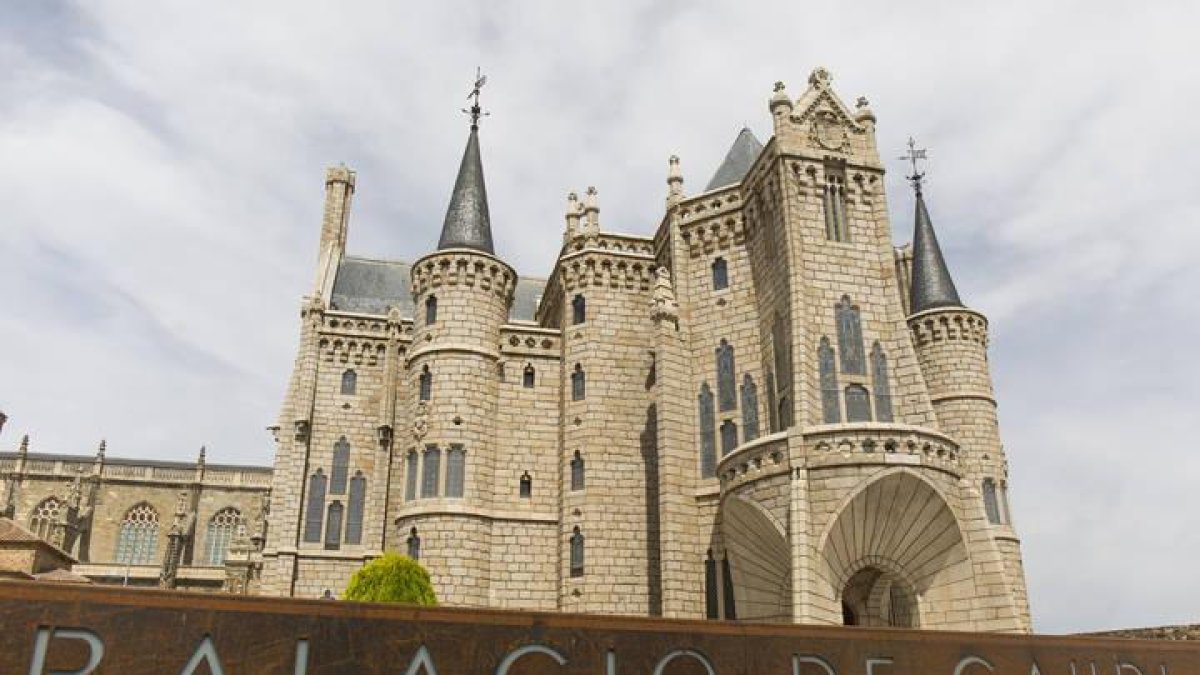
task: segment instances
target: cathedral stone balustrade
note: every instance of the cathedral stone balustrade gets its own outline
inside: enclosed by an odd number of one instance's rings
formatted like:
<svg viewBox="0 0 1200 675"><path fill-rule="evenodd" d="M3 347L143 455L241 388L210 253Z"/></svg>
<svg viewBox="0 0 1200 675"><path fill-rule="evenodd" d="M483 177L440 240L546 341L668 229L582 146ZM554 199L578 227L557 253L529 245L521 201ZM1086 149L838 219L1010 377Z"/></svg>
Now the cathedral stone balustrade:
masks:
<svg viewBox="0 0 1200 675"><path fill-rule="evenodd" d="M717 470L723 494L740 486L789 472L791 465L789 457L786 431L781 431L741 445L720 460Z"/></svg>
<svg viewBox="0 0 1200 675"><path fill-rule="evenodd" d="M804 443L805 466L810 469L852 465L867 465L871 464L923 466L947 472L957 477L961 475L960 449L952 439L945 435L927 428L903 424L853 423L812 427L803 437Z"/></svg>

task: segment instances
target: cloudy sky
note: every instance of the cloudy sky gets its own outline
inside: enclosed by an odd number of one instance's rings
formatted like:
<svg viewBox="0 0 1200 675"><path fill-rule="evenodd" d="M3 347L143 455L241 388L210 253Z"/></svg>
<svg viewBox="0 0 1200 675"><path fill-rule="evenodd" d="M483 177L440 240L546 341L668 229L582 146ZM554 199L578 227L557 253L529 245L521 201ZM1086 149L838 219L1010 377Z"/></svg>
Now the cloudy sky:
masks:
<svg viewBox="0 0 1200 675"><path fill-rule="evenodd" d="M483 149L498 252L525 274L546 275L560 241L565 193L597 185L606 229L649 234L661 216L667 156L681 155L688 187L699 191L743 124L769 138L768 98L777 79L799 94L812 67L827 65L843 98L870 97L885 155L899 156L910 133L930 148L929 195L932 213L962 296L992 319L994 371L1037 629L1050 633L1200 620L1199 448L1193 446L1200 374L1194 346L1200 336L1200 199L1195 154L1200 148L1200 53L1194 35L1200 3L1182 2L688 2L357 3L301 2L212 3L16 1L0 9L0 406L11 418L0 445L12 450L25 432L38 452L91 453L102 436L115 456L189 459L203 443L217 462L268 463L273 453L268 434L295 354L299 300L313 282L325 166L345 161L359 176L349 241L351 253L412 259L434 246L467 130L460 109L477 64L488 72ZM912 206L896 162L888 181L897 244L909 239Z"/></svg>

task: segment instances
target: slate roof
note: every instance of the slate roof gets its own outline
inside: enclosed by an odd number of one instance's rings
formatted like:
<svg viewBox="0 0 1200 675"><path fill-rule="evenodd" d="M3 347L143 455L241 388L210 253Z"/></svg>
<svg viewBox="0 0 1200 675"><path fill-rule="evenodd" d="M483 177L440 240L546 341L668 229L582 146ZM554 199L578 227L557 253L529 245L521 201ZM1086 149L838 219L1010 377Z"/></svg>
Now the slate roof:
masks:
<svg viewBox="0 0 1200 675"><path fill-rule="evenodd" d="M9 543L46 543L39 537L10 519L6 518L0 518L0 542Z"/></svg>
<svg viewBox="0 0 1200 675"><path fill-rule="evenodd" d="M494 254L486 190L480 153L477 127L473 124L452 193L438 245L439 250L454 248L468 248Z"/></svg>
<svg viewBox="0 0 1200 675"><path fill-rule="evenodd" d="M402 261L389 261L355 257L350 256L343 259L340 265L334 282L331 299L332 309L385 316L392 306L397 307L404 318L411 318L415 315L410 286L410 263ZM533 321L538 302L546 284L546 279L519 277L514 294L514 301L509 314L509 321Z"/></svg>
<svg viewBox="0 0 1200 675"><path fill-rule="evenodd" d="M705 188L705 192L729 186L740 182L745 176L764 147L749 128L742 128L726 155L723 161Z"/></svg>
<svg viewBox="0 0 1200 675"><path fill-rule="evenodd" d="M940 307L963 307L939 246L921 191L916 191L916 207L912 256L912 278L910 294L910 310L912 314Z"/></svg>

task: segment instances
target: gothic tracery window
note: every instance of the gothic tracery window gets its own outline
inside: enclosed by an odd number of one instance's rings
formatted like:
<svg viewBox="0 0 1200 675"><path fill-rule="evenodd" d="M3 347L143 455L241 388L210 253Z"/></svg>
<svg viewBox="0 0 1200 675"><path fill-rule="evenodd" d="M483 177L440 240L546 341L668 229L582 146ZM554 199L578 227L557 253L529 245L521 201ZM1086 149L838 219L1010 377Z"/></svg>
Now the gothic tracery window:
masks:
<svg viewBox="0 0 1200 675"><path fill-rule="evenodd" d="M207 526L204 555L204 564L211 566L218 566L223 564L232 542L245 534L245 524L240 511L233 507L225 507L212 516Z"/></svg>
<svg viewBox="0 0 1200 675"><path fill-rule="evenodd" d="M328 507L326 520L324 549L329 550L337 550L340 548L344 513L344 507L340 501L333 501Z"/></svg>
<svg viewBox="0 0 1200 675"><path fill-rule="evenodd" d="M48 541L53 529L53 525L57 520L61 512L66 505L55 497L47 497L34 510L30 518L30 530L40 538Z"/></svg>
<svg viewBox="0 0 1200 675"><path fill-rule="evenodd" d="M841 422L839 394L834 351L827 337L822 337L818 347L818 361L819 377L822 401L822 419L825 424Z"/></svg>
<svg viewBox="0 0 1200 675"><path fill-rule="evenodd" d="M891 399L887 358L879 342L875 341L871 354L873 390L875 402L876 420L883 422L893 422L892 397Z"/></svg>
<svg viewBox="0 0 1200 675"><path fill-rule="evenodd" d="M718 407L721 412L737 409L737 399L734 348L723 338L716 349L717 381L717 389Z"/></svg>
<svg viewBox="0 0 1200 675"><path fill-rule="evenodd" d="M828 170L826 176L826 183L823 195L823 206L827 239L839 242L849 242L849 231L846 210L845 190L844 177Z"/></svg>
<svg viewBox="0 0 1200 675"><path fill-rule="evenodd" d="M157 547L159 528L159 514L150 504L141 503L127 511L120 525L116 550L116 560L118 564L133 565L146 565L153 564Z"/></svg>
<svg viewBox="0 0 1200 675"><path fill-rule="evenodd" d="M865 362L863 350L863 342L859 309L851 303L849 296L843 296L841 300L835 307L838 341L838 348L841 359L841 369L843 373L852 374L865 374Z"/></svg>
<svg viewBox="0 0 1200 675"><path fill-rule="evenodd" d="M347 511L346 516L346 526L345 543L352 545L358 545L362 543L363 521L365 508L366 488L366 479L361 471L356 471L354 477L350 479Z"/></svg>
<svg viewBox="0 0 1200 675"><path fill-rule="evenodd" d="M756 439L759 435L759 416L757 396L757 388L750 374L745 373L741 387L741 398L743 425L743 435L746 442Z"/></svg>
<svg viewBox="0 0 1200 675"><path fill-rule="evenodd" d="M350 455L350 446L345 436L342 436L334 446L329 489L330 493L337 495L345 494L348 476L348 471Z"/></svg>
<svg viewBox="0 0 1200 675"><path fill-rule="evenodd" d="M320 541L327 484L327 479L322 469L318 468L311 476L309 480L308 499L305 521L304 536L304 542L315 543Z"/></svg>
<svg viewBox="0 0 1200 675"><path fill-rule="evenodd" d="M716 442L715 431L716 425L714 404L712 392L707 383L702 383L698 399L701 459L701 477L708 478L716 475Z"/></svg>

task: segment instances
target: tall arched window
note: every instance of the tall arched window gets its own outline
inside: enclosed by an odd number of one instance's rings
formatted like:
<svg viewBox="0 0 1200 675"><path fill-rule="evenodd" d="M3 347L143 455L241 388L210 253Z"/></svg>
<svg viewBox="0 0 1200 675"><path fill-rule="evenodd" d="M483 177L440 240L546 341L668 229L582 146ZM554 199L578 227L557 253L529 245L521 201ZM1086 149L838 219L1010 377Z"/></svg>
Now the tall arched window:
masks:
<svg viewBox="0 0 1200 675"><path fill-rule="evenodd" d="M997 500L996 487L994 480L990 478L985 478L982 485L984 504L987 517L990 523L995 524L1001 524L1001 519L1000 512Z"/></svg>
<svg viewBox="0 0 1200 675"><path fill-rule="evenodd" d="M717 580L717 564L714 558L712 549L708 549L704 565L705 573L705 592L706 618L711 619L715 619L719 618L719 610Z"/></svg>
<svg viewBox="0 0 1200 675"><path fill-rule="evenodd" d="M575 526L570 541L570 576L577 577L584 575L584 538L578 526Z"/></svg>
<svg viewBox="0 0 1200 675"><path fill-rule="evenodd" d="M572 401L578 401L584 400L586 396L586 376L581 364L576 364L571 375L572 391Z"/></svg>
<svg viewBox="0 0 1200 675"><path fill-rule="evenodd" d="M120 525L116 550L116 560L118 564L133 565L149 565L154 563L158 540L159 526L159 514L150 504L142 503L131 508L125 515Z"/></svg>
<svg viewBox="0 0 1200 675"><path fill-rule="evenodd" d="M414 560L419 560L421 553L421 541L416 527L412 527L410 530L410 534L406 540L406 547L407 555Z"/></svg>
<svg viewBox="0 0 1200 675"><path fill-rule="evenodd" d="M768 370L765 376L766 390L767 391L768 421L770 432L773 433L780 430L778 415L778 411L776 393L776 388L773 371Z"/></svg>
<svg viewBox="0 0 1200 675"><path fill-rule="evenodd" d="M334 445L329 490L331 494L338 495L345 494L348 476L348 471L350 456L350 445L344 435Z"/></svg>
<svg viewBox="0 0 1200 675"><path fill-rule="evenodd" d="M721 450L722 456L727 455L737 447L738 443L737 425L731 420L727 420L722 423L720 428L721 442Z"/></svg>
<svg viewBox="0 0 1200 675"><path fill-rule="evenodd" d="M326 522L324 548L327 550L339 550L341 542L342 529L344 514L344 507L340 501L333 501L328 507Z"/></svg>
<svg viewBox="0 0 1200 675"><path fill-rule="evenodd" d="M240 511L233 507L226 507L215 513L208 523L205 541L204 564L211 566L218 566L223 564L231 543L245 534L245 525Z"/></svg>
<svg viewBox="0 0 1200 675"><path fill-rule="evenodd" d="M709 478L715 476L716 470L716 444L715 431L716 425L713 395L707 383L702 383L698 399L701 456L700 461L702 478Z"/></svg>
<svg viewBox="0 0 1200 675"><path fill-rule="evenodd" d="M728 288L729 283L728 278L728 268L726 260L722 257L717 257L712 264L712 284L714 290L720 290Z"/></svg>
<svg viewBox="0 0 1200 675"><path fill-rule="evenodd" d="M879 342L875 341L871 354L873 389L874 394L876 419L883 422L893 422L893 416L887 358Z"/></svg>
<svg viewBox="0 0 1200 675"><path fill-rule="evenodd" d="M757 396L757 389L753 379L747 372L743 377L741 388L741 398L744 440L748 442L757 438L759 434L759 416Z"/></svg>
<svg viewBox="0 0 1200 675"><path fill-rule="evenodd" d="M436 295L431 295L427 297L425 304L425 322L427 326L436 323L437 317L438 302Z"/></svg>
<svg viewBox="0 0 1200 675"><path fill-rule="evenodd" d="M582 293L574 296L572 303L572 308L573 324L580 324L586 322L586 301Z"/></svg>
<svg viewBox="0 0 1200 675"><path fill-rule="evenodd" d="M432 379L432 375L428 365L424 365L419 378L419 401L431 401Z"/></svg>
<svg viewBox="0 0 1200 675"><path fill-rule="evenodd" d="M819 376L822 401L822 418L824 423L839 423L841 420L839 387L837 377L834 351L827 337L822 337L818 347L818 358Z"/></svg>
<svg viewBox="0 0 1200 675"><path fill-rule="evenodd" d="M357 374L353 369L348 369L342 373L340 392L343 395L352 395L356 394Z"/></svg>
<svg viewBox="0 0 1200 675"><path fill-rule="evenodd" d="M719 410L723 412L736 409L737 401L734 348L723 338L716 349L717 383L717 396Z"/></svg>
<svg viewBox="0 0 1200 675"><path fill-rule="evenodd" d="M780 428L788 428L792 426L793 414L791 396L793 381L792 359L791 352L792 345L789 337L786 323L781 315L777 313L772 324L772 347L774 358L776 385L773 389L775 398L775 405L773 412Z"/></svg>
<svg viewBox="0 0 1200 675"><path fill-rule="evenodd" d="M826 175L826 184L823 196L827 239L839 242L849 242L849 236L846 209L844 181L843 177L827 170Z"/></svg>
<svg viewBox="0 0 1200 675"><path fill-rule="evenodd" d="M1008 496L1007 481L1001 481L998 493L999 499L1000 513L1003 523L1011 525L1012 521Z"/></svg>
<svg viewBox="0 0 1200 675"><path fill-rule="evenodd" d="M535 378L536 376L534 367L530 364L527 364L523 372L523 386L526 388L533 388L535 385Z"/></svg>
<svg viewBox="0 0 1200 675"><path fill-rule="evenodd" d="M438 483L440 468L441 450L436 446L428 446L425 451L424 456L421 495L424 498L434 497L438 496Z"/></svg>
<svg viewBox="0 0 1200 675"><path fill-rule="evenodd" d="M570 464L571 477L570 484L570 490L575 491L584 489L585 485L585 462L581 455L580 451L576 450Z"/></svg>
<svg viewBox="0 0 1200 675"><path fill-rule="evenodd" d="M859 308L853 305L850 298L846 294L835 307L836 321L842 372L850 374L866 374Z"/></svg>
<svg viewBox="0 0 1200 675"><path fill-rule="evenodd" d="M530 499L532 495L532 478L526 470L519 479L519 497L523 499Z"/></svg>
<svg viewBox="0 0 1200 675"><path fill-rule="evenodd" d="M845 390L846 406L846 414L847 422L855 422L872 421L870 398L868 391L864 386L857 384L847 385Z"/></svg>
<svg viewBox="0 0 1200 675"><path fill-rule="evenodd" d="M34 510L30 518L30 530L40 538L48 541L53 531L53 525L66 505L55 497L47 497Z"/></svg>
<svg viewBox="0 0 1200 675"><path fill-rule="evenodd" d="M447 460L445 496L449 498L461 498L464 494L465 472L465 448L459 444L453 444L447 451Z"/></svg>
<svg viewBox="0 0 1200 675"><path fill-rule="evenodd" d="M352 545L358 545L362 543L363 520L365 507L366 487L366 479L361 471L356 471L354 477L350 479L346 523L345 543Z"/></svg>
<svg viewBox="0 0 1200 675"><path fill-rule="evenodd" d="M405 501L411 501L417 498L418 472L418 453L414 450L410 450L406 457L405 496Z"/></svg>
<svg viewBox="0 0 1200 675"><path fill-rule="evenodd" d="M327 480L322 469L318 468L311 476L309 480L308 499L305 521L304 542L315 543L321 540L322 519L324 514L324 504L326 496Z"/></svg>

